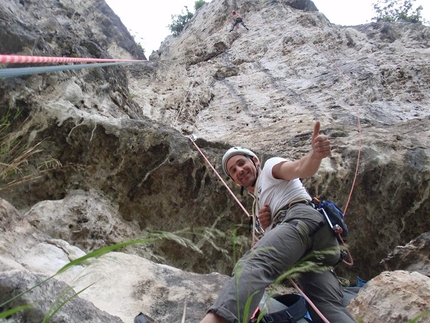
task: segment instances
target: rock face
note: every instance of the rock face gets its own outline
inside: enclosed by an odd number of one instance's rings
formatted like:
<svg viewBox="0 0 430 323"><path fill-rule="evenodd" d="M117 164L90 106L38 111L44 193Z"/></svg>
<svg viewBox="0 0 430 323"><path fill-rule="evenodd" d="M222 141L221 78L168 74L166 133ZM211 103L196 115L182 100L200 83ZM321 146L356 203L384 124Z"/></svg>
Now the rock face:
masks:
<svg viewBox="0 0 430 323"><path fill-rule="evenodd" d="M121 216L117 212L118 206L113 205L106 199L94 192L72 192L63 200L55 200L43 201L35 205L25 214L25 218L35 227L55 239L61 239L67 241L73 241L74 245L84 250L90 251L121 242L125 236L133 237L138 235L140 230L137 224L133 225L121 220Z"/></svg>
<svg viewBox="0 0 430 323"><path fill-rule="evenodd" d="M112 252L99 258L90 258L84 262L80 262L62 273L56 275L68 263L86 255L83 251L62 240L54 239L31 226L12 205L0 198L0 245L1 249L0 260L0 304L11 299L19 293L28 290L37 284L41 284L24 295L1 307L0 313L9 309L28 304L36 304L33 308L13 316L8 322L17 322L38 323L42 321L45 314L54 311L59 304L68 298L72 299L52 318L52 322L133 322L134 318L140 311L159 322L181 322L182 317L186 317L186 322L199 322L207 309L212 303L228 276L215 273L203 275L187 272L169 266L157 264L141 257L120 252ZM42 283L46 278L55 275L55 278ZM74 295L72 288L80 295Z"/></svg>
<svg viewBox="0 0 430 323"><path fill-rule="evenodd" d="M389 254L387 258L383 259L381 262L386 270L399 270L416 271L426 276L430 277L430 233L426 232L421 235L404 246L397 246L392 253Z"/></svg>
<svg viewBox="0 0 430 323"><path fill-rule="evenodd" d="M354 27L333 26L321 13L295 10L282 2L260 5L243 2L237 6L250 30L240 29L228 34L230 23L223 7L215 1L202 8L188 27L178 38L168 38L152 58L175 63L153 77L151 86L145 88L141 95L146 99L162 93L171 98L184 97L177 106L166 98L157 108L151 107L151 118L164 122L169 119L184 121L176 127L185 133L192 132L198 136L253 148L267 156L278 154L292 158L298 158L308 151L311 131L315 119L323 123L323 131L331 136L335 147L332 157L324 162L318 175L305 183L313 194L334 200L343 208L347 207L346 220L352 231L348 242L357 261L355 267L359 274L368 279L380 271L379 260L397 245L406 243L428 229L429 167L429 69L428 65L429 27L406 24L370 24ZM136 93L140 87L134 86L140 82L130 84ZM156 100L142 101L144 106Z"/></svg>
<svg viewBox="0 0 430 323"><path fill-rule="evenodd" d="M66 284L57 280L51 280L46 283L38 287L31 292L25 294L2 308L5 310L25 305L39 303L39 305L12 316L7 322L42 322L48 313L54 314L54 312L60 304L56 304L54 300L70 297L70 299L61 309L58 313L55 313L50 321L54 323L67 322L84 322L99 323L108 322L119 323L123 322L120 317L111 315L99 309L90 302L78 297L73 297L74 294ZM24 271L0 272L0 281L1 303L6 302L18 293L31 288L42 281L46 277L40 277ZM66 291L65 295L61 294Z"/></svg>
<svg viewBox="0 0 430 323"><path fill-rule="evenodd" d="M16 226L7 213L0 219L4 236L1 256L21 271L30 265L32 275L52 275L48 263L39 258L29 258L26 249L49 250L58 262L57 269L71 260L57 249L72 257L121 241L144 237L155 232L181 232L184 240L200 249L191 249L172 239L130 248L125 252L195 273L230 273L236 257L249 247L248 220L187 136L192 133L198 138L196 143L217 171L221 172L221 155L231 145L242 145L255 150L263 161L274 154L294 159L307 154L315 120L321 121L323 132L330 136L334 147L331 158L325 159L317 175L303 181L311 194L334 201L346 211L346 221L350 230L348 241L355 263L354 268L339 267L337 273L348 278L359 276L367 281L378 276L384 268L379 263L391 251L430 230L429 214L430 78L430 28L422 25L378 23L347 27L333 25L307 0L258 2L214 0L202 6L178 37L169 36L147 62L133 65L60 72L0 80L0 105L2 152L1 166L21 162L9 171L1 167L0 195L19 210L21 226ZM6 0L0 2L0 53L51 56L145 58L118 18L103 1L24 1ZM231 32L231 8L239 11L250 30L239 28ZM246 208L251 209L252 198L239 195L239 188L231 186ZM419 270L392 264L390 269ZM127 313L127 320L143 309L136 306L137 313ZM231 243L238 225L237 238ZM13 227L18 235L9 235Z"/></svg>
<svg viewBox="0 0 430 323"><path fill-rule="evenodd" d="M21 54L28 55L43 54L59 56L66 56L108 58L107 55L126 55L120 58L145 58L143 53L120 20L103 0L87 1L62 0L58 2L26 0L19 1L7 0L0 3L0 10L2 17L2 28L0 50L1 54Z"/></svg>
<svg viewBox="0 0 430 323"><path fill-rule="evenodd" d="M430 282L429 278L417 272L394 271L392 272L384 272L369 282L351 302L348 307L351 313L363 323L392 322L409 322L423 316L422 322L429 322L428 315L424 315L429 308L430 304ZM385 287L390 284L390 288Z"/></svg>
<svg viewBox="0 0 430 323"><path fill-rule="evenodd" d="M179 37L168 37L148 63L130 66L56 73L2 81L1 107L22 111L10 129L26 146L40 141L38 160L55 159L62 165L37 180L2 191L3 197L25 212L40 201L61 200L76 190L97 192L118 208L115 214L133 226L138 224L140 229L179 230L189 227L212 227L230 233L234 224L248 222L185 134L194 133L199 139L197 143L220 172L220 155L231 145L242 145L255 149L264 159L275 154L297 159L309 151L310 136L315 120L322 121L322 131L331 136L334 147L332 157L324 161L319 174L304 182L312 194L333 200L347 211L346 217L351 233L348 242L356 259L354 272L367 280L382 271L379 262L395 246L404 244L429 229L428 215L429 79L429 27L411 24L371 24L354 27L334 26L307 1L275 2L268 4L235 3L251 31L238 29L229 34L231 20L222 1L212 1L201 8ZM104 29L94 20L101 15L114 23L117 18L103 3L81 2L64 4L65 20L60 22L74 27L59 29L54 39L49 34L44 16L49 14L34 2L19 4L7 1L2 4L5 30L13 29L19 17L27 26L34 25L33 38L42 34L33 54L56 55L72 55L68 50L59 52L49 48L65 48L68 39L94 31L88 37L101 49L94 54L83 40L79 42L79 56L109 56L126 52L140 56L120 39L130 37L121 25ZM209 245L204 256L186 263L176 257L177 250L166 245L155 251L171 265L198 272L218 271L228 273L232 267ZM4 49L6 53L22 52L33 43L29 40L18 49L12 46ZM76 10L72 18L81 17L75 27L65 8ZM243 202L248 209L253 201L244 196ZM114 29L120 37L110 37ZM9 37L19 37L11 31ZM41 18L35 20L33 12Z"/></svg>

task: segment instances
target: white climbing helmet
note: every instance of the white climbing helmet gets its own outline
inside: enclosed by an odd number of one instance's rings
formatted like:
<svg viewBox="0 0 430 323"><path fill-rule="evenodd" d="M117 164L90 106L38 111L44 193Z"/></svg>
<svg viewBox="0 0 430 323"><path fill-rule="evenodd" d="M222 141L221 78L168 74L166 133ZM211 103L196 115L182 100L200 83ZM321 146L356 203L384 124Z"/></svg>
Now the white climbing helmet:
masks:
<svg viewBox="0 0 430 323"><path fill-rule="evenodd" d="M236 155L243 155L249 157L255 157L258 159L257 155L255 153L248 149L240 147L232 147L225 153L222 159L222 166L224 171L226 175L230 177L230 175L227 169L227 163L230 158Z"/></svg>

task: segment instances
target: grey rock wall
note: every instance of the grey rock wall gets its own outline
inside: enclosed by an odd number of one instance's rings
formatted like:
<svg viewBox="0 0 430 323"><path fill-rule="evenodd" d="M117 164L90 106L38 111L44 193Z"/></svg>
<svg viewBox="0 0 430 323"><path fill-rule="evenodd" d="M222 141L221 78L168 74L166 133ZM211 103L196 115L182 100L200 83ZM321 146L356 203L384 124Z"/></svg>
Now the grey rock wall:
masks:
<svg viewBox="0 0 430 323"><path fill-rule="evenodd" d="M20 171L0 180L0 194L36 227L57 239L64 239L88 252L100 247L158 230L171 232L185 229L189 239L201 248L201 254L172 241L130 249L129 252L179 268L199 273L219 272L229 274L233 265L233 249L239 254L249 247L248 220L188 138L188 134L196 134L199 146L219 173L222 153L232 145L246 146L258 152L263 160L275 154L297 159L308 152L314 121L321 121L323 133L330 135L334 147L332 157L323 161L319 174L304 181L311 194L334 201L346 210L346 219L351 232L348 242L355 260L354 268L339 267L338 273L353 280L356 275L368 280L384 271L379 262L392 250L429 231L429 85L429 27L412 24L373 23L359 26L335 26L308 1L213 1L199 9L180 37L169 36L145 64L44 74L0 80L0 116L6 116L10 126L4 131L23 150L36 144L40 151L22 165L22 173L37 173L40 177L9 187L10 180L21 180ZM144 58L123 25L103 1L7 1L0 2L0 48L2 53L60 56ZM239 28L229 34L231 8L240 12L251 31ZM36 171L47 161L57 161L57 167L40 173ZM239 189L228 183L249 210L252 198L239 196ZM232 247L233 230L239 225L237 245Z"/></svg>

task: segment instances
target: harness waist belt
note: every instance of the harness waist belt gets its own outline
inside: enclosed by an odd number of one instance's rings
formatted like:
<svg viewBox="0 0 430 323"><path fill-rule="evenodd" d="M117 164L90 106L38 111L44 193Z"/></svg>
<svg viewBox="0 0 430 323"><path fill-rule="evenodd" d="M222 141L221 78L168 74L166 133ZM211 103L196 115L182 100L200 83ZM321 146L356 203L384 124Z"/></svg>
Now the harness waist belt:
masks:
<svg viewBox="0 0 430 323"><path fill-rule="evenodd" d="M304 199L300 200L297 200L293 201L286 205L281 208L275 215L272 222L272 228L273 228L285 220L285 217L287 213L287 211L295 205L300 204L310 205L312 202L312 201Z"/></svg>
<svg viewBox="0 0 430 323"><path fill-rule="evenodd" d="M280 211L286 211L292 207L293 206L297 204L309 204L312 202L309 200L303 199L301 200L296 200L291 202L285 206L280 209Z"/></svg>

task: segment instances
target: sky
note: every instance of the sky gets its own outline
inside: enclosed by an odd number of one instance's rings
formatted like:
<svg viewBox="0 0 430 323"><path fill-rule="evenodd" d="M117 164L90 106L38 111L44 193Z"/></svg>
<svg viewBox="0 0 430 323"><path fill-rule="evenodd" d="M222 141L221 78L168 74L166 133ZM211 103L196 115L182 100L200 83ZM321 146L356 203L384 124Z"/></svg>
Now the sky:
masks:
<svg viewBox="0 0 430 323"><path fill-rule="evenodd" d="M167 26L172 22L171 16L177 14L184 14L184 6L188 7L189 11L194 12L194 6L195 0L104 0L120 18L122 22L139 43L144 47L147 58L154 50L159 48L162 41L171 33ZM332 23L340 25L357 25L371 22L372 17L376 15L373 9L373 4L377 0L313 0L319 11L323 13ZM423 5L422 17L428 21L430 20L430 3L426 4L427 0L416 0L413 6Z"/></svg>

